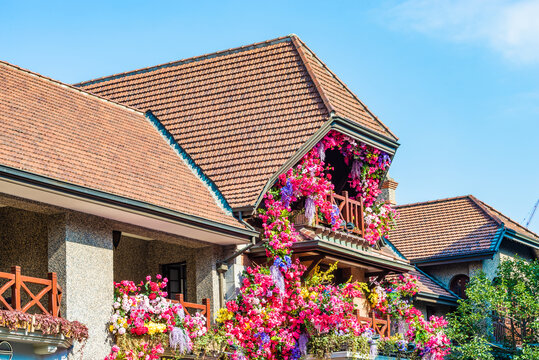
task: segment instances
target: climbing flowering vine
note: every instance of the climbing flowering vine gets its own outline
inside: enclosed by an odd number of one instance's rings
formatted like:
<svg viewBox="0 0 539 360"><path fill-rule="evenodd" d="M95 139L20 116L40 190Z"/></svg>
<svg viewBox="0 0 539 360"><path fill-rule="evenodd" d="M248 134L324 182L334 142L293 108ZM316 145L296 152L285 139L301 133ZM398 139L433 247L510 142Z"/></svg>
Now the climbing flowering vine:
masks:
<svg viewBox="0 0 539 360"><path fill-rule="evenodd" d="M415 343L416 351L422 359L429 360L443 360L446 355L450 352L450 341L444 332L444 329L447 325L447 321L442 317L433 316L427 321L421 312L414 307L411 302L412 296L418 293L419 289L417 284L418 278L415 276L407 274L400 274L402 275L386 277L381 281L372 281L370 286L364 286L363 289L373 308L383 314L390 314L393 319L400 319L404 321L408 328L405 333L407 341Z"/></svg>

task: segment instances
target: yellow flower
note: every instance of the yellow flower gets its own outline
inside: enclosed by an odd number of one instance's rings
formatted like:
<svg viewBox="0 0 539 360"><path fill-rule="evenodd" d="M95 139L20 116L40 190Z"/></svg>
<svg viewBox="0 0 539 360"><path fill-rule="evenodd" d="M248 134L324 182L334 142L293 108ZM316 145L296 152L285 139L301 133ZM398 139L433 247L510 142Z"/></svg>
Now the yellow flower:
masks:
<svg viewBox="0 0 539 360"><path fill-rule="evenodd" d="M111 324L109 327L110 332L112 333L114 330L114 326Z"/></svg>
<svg viewBox="0 0 539 360"><path fill-rule="evenodd" d="M232 319L234 315L234 314L227 309L226 308L222 308L220 309L219 309L216 321L220 323L224 323L224 322Z"/></svg>

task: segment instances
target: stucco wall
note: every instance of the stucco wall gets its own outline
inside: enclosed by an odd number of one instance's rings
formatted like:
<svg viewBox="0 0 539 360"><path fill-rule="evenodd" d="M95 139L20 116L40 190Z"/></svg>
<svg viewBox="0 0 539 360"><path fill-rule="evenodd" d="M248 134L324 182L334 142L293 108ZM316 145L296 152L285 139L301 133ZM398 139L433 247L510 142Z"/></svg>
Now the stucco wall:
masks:
<svg viewBox="0 0 539 360"><path fill-rule="evenodd" d="M0 209L0 271L7 272L11 272L11 267L15 265L21 266L23 275L47 278L47 227L48 215L8 207L4 207Z"/></svg>
<svg viewBox="0 0 539 360"><path fill-rule="evenodd" d="M216 263L220 258L222 251L221 246L211 245L194 248L157 240L143 240L122 236L119 246L114 251L114 282L126 279L138 282L143 280L148 275L154 275L162 271L161 265L182 262L186 262L187 272L187 292L186 301L200 303L205 298L210 298L212 302L212 310L215 314L218 309L219 290L216 269Z"/></svg>
<svg viewBox="0 0 539 360"><path fill-rule="evenodd" d="M517 257L530 261L534 259L534 255L529 247L504 238L501 245L498 253L496 253L493 259L487 259L483 260L483 270L486 274L488 278L493 279L497 276L496 272L499 265L501 261L514 259Z"/></svg>
<svg viewBox="0 0 539 360"><path fill-rule="evenodd" d="M421 269L434 277L443 283L447 287L449 287L452 278L457 275L462 274L472 277L481 271L483 264L479 261L473 261L469 262L466 262L433 266L425 267Z"/></svg>

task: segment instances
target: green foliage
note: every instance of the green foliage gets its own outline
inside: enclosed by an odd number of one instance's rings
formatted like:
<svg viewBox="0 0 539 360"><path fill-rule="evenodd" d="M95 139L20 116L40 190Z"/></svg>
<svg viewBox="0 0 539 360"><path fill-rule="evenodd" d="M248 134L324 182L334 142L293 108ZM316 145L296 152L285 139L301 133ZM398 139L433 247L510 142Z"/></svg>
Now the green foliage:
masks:
<svg viewBox="0 0 539 360"><path fill-rule="evenodd" d="M218 329L213 329L202 336L198 337L193 340L193 345L192 352L196 359L227 359L225 352L228 346L227 338L225 330L221 328L216 328Z"/></svg>
<svg viewBox="0 0 539 360"><path fill-rule="evenodd" d="M356 336L353 334L348 334L340 335L333 332L327 334L312 336L309 342L309 353L314 355L317 359L329 359L332 352L343 351L348 351L357 354L358 359L368 359L370 348L367 338L362 336Z"/></svg>
<svg viewBox="0 0 539 360"><path fill-rule="evenodd" d="M515 360L538 360L539 358L539 346L524 346L523 349L522 353L513 358Z"/></svg>
<svg viewBox="0 0 539 360"><path fill-rule="evenodd" d="M403 339L401 334L398 334L389 338L382 338L378 340L377 345L377 350L380 355L388 356L392 356L396 359L412 359L416 358L416 354L413 353L413 351L408 351L408 342Z"/></svg>
<svg viewBox="0 0 539 360"><path fill-rule="evenodd" d="M472 278L466 289L467 299L459 301L458 309L447 317L449 324L447 333L453 344L453 350L450 359L461 360L487 360L499 358L493 355L493 343L497 343L516 354L518 343L525 344L539 342L539 261L528 262L521 259L503 261L498 267L496 281L491 281L482 273ZM505 333L499 329L504 326L506 335L501 343L493 337L495 327L499 328L497 333ZM525 350L531 354L529 359L539 359L539 357L534 358L534 350Z"/></svg>

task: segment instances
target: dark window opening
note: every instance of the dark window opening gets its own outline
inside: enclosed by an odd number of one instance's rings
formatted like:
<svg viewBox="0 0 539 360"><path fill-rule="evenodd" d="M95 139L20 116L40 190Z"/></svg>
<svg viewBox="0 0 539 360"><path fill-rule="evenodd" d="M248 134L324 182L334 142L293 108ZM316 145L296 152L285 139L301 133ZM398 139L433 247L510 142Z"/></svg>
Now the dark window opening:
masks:
<svg viewBox="0 0 539 360"><path fill-rule="evenodd" d="M466 275L461 274L463 275L458 275L454 277L451 281L450 286L450 290L452 291L460 297L464 299L466 299L467 298L466 293L466 288L469 281L469 277Z"/></svg>
<svg viewBox="0 0 539 360"><path fill-rule="evenodd" d="M430 320L431 316L435 316L436 314L436 310L435 308L431 306L427 306L426 309L427 316L427 320Z"/></svg>
<svg viewBox="0 0 539 360"><path fill-rule="evenodd" d="M181 262L183 263L178 263L162 265L162 275L168 279L167 290L167 297L171 299L176 299L177 294L183 294L185 300L187 297L187 285L186 262Z"/></svg>

